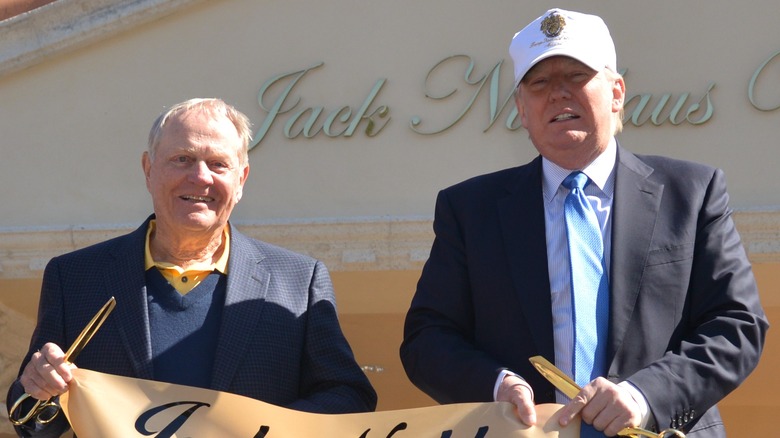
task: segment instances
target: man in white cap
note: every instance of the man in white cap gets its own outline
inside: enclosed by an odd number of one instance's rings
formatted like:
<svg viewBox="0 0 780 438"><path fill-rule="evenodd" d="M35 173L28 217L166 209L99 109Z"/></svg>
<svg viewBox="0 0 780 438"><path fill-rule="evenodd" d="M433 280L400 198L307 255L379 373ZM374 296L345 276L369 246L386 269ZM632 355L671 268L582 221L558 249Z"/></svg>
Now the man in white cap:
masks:
<svg viewBox="0 0 780 438"><path fill-rule="evenodd" d="M750 265L733 222L722 170L669 158L634 155L619 145L614 135L621 130L626 85L617 70L615 48L607 27L599 17L553 8L514 35L509 51L514 63L516 103L521 121L540 156L528 164L473 178L439 192L434 219L435 239L406 319L400 357L411 381L439 402L512 401L521 422L536 424L535 403L564 402L562 425L582 416L582 436L613 436L627 426L655 429L677 428L691 437L722 437L726 433L715 404L738 386L757 365L768 327ZM548 358L584 388L573 400L558 392L530 365L528 358L538 355Z"/></svg>

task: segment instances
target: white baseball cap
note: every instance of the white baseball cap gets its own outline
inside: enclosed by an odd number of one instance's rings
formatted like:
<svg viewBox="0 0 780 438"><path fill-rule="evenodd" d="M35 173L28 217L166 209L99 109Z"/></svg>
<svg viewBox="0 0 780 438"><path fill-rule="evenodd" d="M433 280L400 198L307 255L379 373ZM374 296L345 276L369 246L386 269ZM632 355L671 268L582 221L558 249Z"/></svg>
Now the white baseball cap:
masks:
<svg viewBox="0 0 780 438"><path fill-rule="evenodd" d="M514 64L515 85L516 87L528 71L537 63L550 57L559 55L571 57L600 72L605 67L617 73L615 47L607 26L600 17L556 8L549 10L514 35L509 48L509 52Z"/></svg>

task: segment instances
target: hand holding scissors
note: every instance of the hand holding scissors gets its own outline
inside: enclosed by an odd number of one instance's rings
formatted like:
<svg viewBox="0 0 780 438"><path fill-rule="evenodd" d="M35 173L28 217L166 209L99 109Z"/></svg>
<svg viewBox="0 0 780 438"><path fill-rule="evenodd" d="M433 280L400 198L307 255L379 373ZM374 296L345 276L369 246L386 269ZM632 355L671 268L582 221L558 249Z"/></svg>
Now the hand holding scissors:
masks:
<svg viewBox="0 0 780 438"><path fill-rule="evenodd" d="M577 396L582 389L572 379L556 367L542 356L535 356L530 358L531 362L538 371L549 381L569 398L573 398ZM685 438L685 434L679 430L673 429L666 429L658 433L636 427L626 427L618 432L619 436L660 438Z"/></svg>
<svg viewBox="0 0 780 438"><path fill-rule="evenodd" d="M54 401L52 397L45 400L37 400L31 409L26 415L22 416L20 412L23 402L32 396L28 393L25 393L14 403L9 411L9 420L15 425L22 425L34 417L36 421L41 424L45 424L50 422L56 417L60 410L60 406ZM117 304L113 296L108 301L92 319L82 331L62 358L62 361L66 363L72 363L84 347L94 335ZM54 408L53 412L43 412L48 408ZM57 371L52 370L53 373Z"/></svg>

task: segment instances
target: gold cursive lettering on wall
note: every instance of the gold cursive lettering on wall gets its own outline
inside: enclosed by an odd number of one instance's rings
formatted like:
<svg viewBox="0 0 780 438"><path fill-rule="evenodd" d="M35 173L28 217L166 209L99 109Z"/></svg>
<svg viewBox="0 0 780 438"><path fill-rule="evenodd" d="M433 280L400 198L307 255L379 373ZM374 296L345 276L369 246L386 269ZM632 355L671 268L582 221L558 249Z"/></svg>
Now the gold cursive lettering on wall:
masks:
<svg viewBox="0 0 780 438"><path fill-rule="evenodd" d="M383 105L371 110L372 104L387 80L378 79L359 108L354 113L350 106L345 105L339 106L327 112L324 106L299 107L302 97L292 99L291 95L299 81L311 71L325 64L321 62L308 68L293 72L279 74L267 80L261 87L258 93L258 105L268 113L255 134L249 149L256 147L265 137L276 120L284 114L291 113L283 125L283 133L286 138L293 139L297 137L313 138L321 132L330 137L352 137L361 125L365 121L364 133L370 137L378 135L390 120L388 106ZM281 87L279 94L273 99L268 96L273 86ZM328 113L321 123L320 119L326 112ZM268 106L265 102L274 102Z"/></svg>
<svg viewBox="0 0 780 438"><path fill-rule="evenodd" d="M282 134L288 139L303 138L310 139L320 135L331 137L351 137L361 130L368 138L380 134L391 120L389 106L375 103L387 79L379 78L369 90L361 105L355 108L349 105L336 105L329 109L322 105L302 105L303 98L295 93L297 85L313 71L323 66L323 61L303 69L279 74L265 81L258 91L257 100L260 109L267 113L254 136L250 149L259 145L275 125L281 125ZM425 122L421 114L410 117L408 126L413 132L423 135L440 134L454 127L468 115L480 98L487 99L487 115L483 132L487 132L503 117L505 130L513 131L523 128L513 98L514 90L510 88L501 93L501 76L504 60L498 62L480 74L473 57L459 54L446 57L436 63L425 75L423 90L425 98L449 104L462 105L453 117L435 126ZM703 125L712 119L715 109L712 94L716 84L711 81L698 99L691 92L654 94L643 92L626 97L623 123L641 127L649 123L655 126L688 124ZM756 102L756 83L767 65L780 56L780 50L768 58L755 72L749 84L749 99L753 106L762 111L780 110L780 104L773 107L763 107ZM462 103L454 102L455 97L460 95Z"/></svg>
<svg viewBox="0 0 780 438"><path fill-rule="evenodd" d="M506 129L515 130L520 128L517 118L517 110L513 101L513 89L500 98L499 94L500 72L503 64L503 60L494 65L489 71L478 77L474 78L475 63L471 56L464 55L452 55L436 63L427 73L424 84L425 97L434 100L444 100L454 96L459 90L456 86L439 93L432 92L434 80L442 70L456 64L457 61L466 60L467 64L463 73L463 82L468 86L476 87L464 106L452 121L439 128L433 128L426 131L421 128L422 116L413 116L410 120L410 127L414 132L425 135L437 134L453 127L472 109L477 98L487 86L489 100L488 104L489 114L488 124L483 133L490 129L508 105L511 108L507 117L505 125Z"/></svg>
<svg viewBox="0 0 780 438"><path fill-rule="evenodd" d="M648 106L654 96L648 93L634 95L627 98L624 107L624 115L623 120L624 124L629 123L640 127L649 121L657 127L667 122L673 125L679 125L686 121L692 125L702 125L711 119L714 112L714 107L711 97L711 92L715 86L715 83L710 82L704 94L698 101L686 106L691 93L687 92L680 94L667 111L667 107L673 100L673 94L669 93L662 94L651 111ZM650 110L649 116L644 112Z"/></svg>
<svg viewBox="0 0 780 438"><path fill-rule="evenodd" d="M761 111L772 111L780 109L780 104L773 107L764 107L758 104L756 100L755 86L757 81L759 77L763 72L767 65L780 55L780 51L773 54L764 62L759 66L753 75L749 83L748 90L748 96L749 100L753 107Z"/></svg>
<svg viewBox="0 0 780 438"><path fill-rule="evenodd" d="M425 135L438 134L451 128L461 121L473 107L479 95L487 88L489 116L484 132L491 128L502 113L510 106L504 127L513 131L521 128L517 110L513 100L513 89L509 89L503 96L499 98L500 71L504 61L497 62L486 74L478 76L474 74L475 66L474 60L466 55L454 55L441 60L427 73L424 87L425 97L434 100L443 100L453 97L459 90L456 86L437 93L432 92L433 85L446 68L461 60L467 61L462 80L468 86L476 88L463 107L453 120L438 128L421 129L423 119L419 116L413 116L410 120L410 127L414 132ZM649 121L657 127L665 123L676 125L686 122L693 125L701 125L710 120L714 112L714 107L711 96L715 84L711 82L702 97L697 102L687 103L692 94L688 92L679 95L674 101L671 93L662 94L653 108L648 107L655 95L647 93L633 95L626 99L624 121L639 127Z"/></svg>

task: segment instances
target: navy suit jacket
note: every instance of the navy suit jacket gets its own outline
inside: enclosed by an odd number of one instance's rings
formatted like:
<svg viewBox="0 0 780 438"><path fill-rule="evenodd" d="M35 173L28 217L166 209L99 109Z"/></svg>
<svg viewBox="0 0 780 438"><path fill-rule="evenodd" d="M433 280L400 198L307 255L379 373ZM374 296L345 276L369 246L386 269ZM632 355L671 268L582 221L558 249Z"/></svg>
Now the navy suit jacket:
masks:
<svg viewBox="0 0 780 438"><path fill-rule="evenodd" d="M754 276L731 217L723 172L706 166L660 157L638 156L618 147L613 208L608 359L610 381L630 381L643 393L660 428L679 427L694 436L718 437L725 433L715 404L740 384L758 363L768 325L760 304ZM435 239L408 313L400 356L410 380L440 403L491 401L498 372L507 368L523 376L534 387L536 403L555 402L554 388L529 364L529 356L541 355L554 362L553 334L542 187L542 158L538 158L526 165L473 178L438 193L434 223Z"/></svg>
<svg viewBox="0 0 780 438"><path fill-rule="evenodd" d="M231 239L226 294L216 351L205 352L214 358L210 389L238 394L297 410L325 413L340 413L374 411L376 404L376 394L365 375L356 362L338 322L333 288L326 267L317 260L247 237L231 226ZM64 349L71 345L82 329L103 304L113 295L116 299L116 309L75 361L79 367L112 374L154 380L144 267L144 249L148 221L132 233L52 259L45 269L39 309L38 322L31 341L30 349L21 366L20 373L34 352L47 342L54 342ZM34 436L59 436L68 424L60 418L60 423ZM9 390L8 407L24 392L18 379Z"/></svg>

